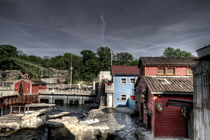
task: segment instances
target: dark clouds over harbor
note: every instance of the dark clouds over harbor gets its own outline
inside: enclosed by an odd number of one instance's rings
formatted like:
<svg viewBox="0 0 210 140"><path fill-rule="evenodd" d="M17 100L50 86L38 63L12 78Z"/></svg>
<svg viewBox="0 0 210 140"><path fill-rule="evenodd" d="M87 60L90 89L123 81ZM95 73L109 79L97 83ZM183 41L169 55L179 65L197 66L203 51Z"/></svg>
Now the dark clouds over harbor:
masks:
<svg viewBox="0 0 210 140"><path fill-rule="evenodd" d="M0 44L10 44L15 46L27 54L33 54L41 56L52 56L61 54L65 52L70 52L78 54L82 49L90 49L94 50L101 46L107 45L115 52L126 51L132 53L135 57L146 56L156 56L161 55L164 49L169 46L176 48L178 48L195 53L195 50L210 43L210 0L0 0Z"/></svg>

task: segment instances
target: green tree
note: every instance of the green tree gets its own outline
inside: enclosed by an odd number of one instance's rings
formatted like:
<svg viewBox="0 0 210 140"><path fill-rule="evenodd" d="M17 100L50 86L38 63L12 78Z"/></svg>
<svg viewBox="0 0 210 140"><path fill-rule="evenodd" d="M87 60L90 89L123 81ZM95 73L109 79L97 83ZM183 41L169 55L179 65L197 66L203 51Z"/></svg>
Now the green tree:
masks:
<svg viewBox="0 0 210 140"><path fill-rule="evenodd" d="M27 61L30 61L32 63L41 65L43 60L42 59L41 57L33 55L29 55L27 59L29 60Z"/></svg>
<svg viewBox="0 0 210 140"><path fill-rule="evenodd" d="M99 48L98 48L96 53L98 57L100 64L99 63L100 70L104 70L105 71L110 70L111 62L111 49L107 47L101 47Z"/></svg>
<svg viewBox="0 0 210 140"><path fill-rule="evenodd" d="M165 49L163 53L163 56L166 57L178 57L187 58L194 57L190 52L179 50L181 49L176 49L169 47Z"/></svg>
<svg viewBox="0 0 210 140"><path fill-rule="evenodd" d="M137 59L135 59L128 64L128 65L137 66L139 62L139 60Z"/></svg>
<svg viewBox="0 0 210 140"><path fill-rule="evenodd" d="M116 53L118 54L114 55L113 60L113 64L116 65L129 65L134 59L132 55L130 53L126 52L122 52L120 53Z"/></svg>
<svg viewBox="0 0 210 140"><path fill-rule="evenodd" d="M82 66L82 57L75 55L74 54L72 58L73 68L73 77L72 75L73 82L75 82L83 79L80 78Z"/></svg>
<svg viewBox="0 0 210 140"><path fill-rule="evenodd" d="M18 56L18 52L16 47L9 45L0 45L0 52L1 56L0 54L0 59L5 58L17 57Z"/></svg>
<svg viewBox="0 0 210 140"><path fill-rule="evenodd" d="M81 53L83 62L84 62L90 59L95 59L96 57L96 55L93 51L89 50L82 50Z"/></svg>
<svg viewBox="0 0 210 140"><path fill-rule="evenodd" d="M0 69L4 70L9 69L14 69L18 68L15 64L11 59L12 58L14 58L18 56L18 52L16 47L9 45L0 45L0 55L1 53L0 58Z"/></svg>
<svg viewBox="0 0 210 140"><path fill-rule="evenodd" d="M90 50L83 50L82 52L81 50L82 60L82 66L81 75L82 79L86 81L90 81L94 79L92 78L95 78L99 72L99 69L100 67L98 58L97 58L95 53Z"/></svg>

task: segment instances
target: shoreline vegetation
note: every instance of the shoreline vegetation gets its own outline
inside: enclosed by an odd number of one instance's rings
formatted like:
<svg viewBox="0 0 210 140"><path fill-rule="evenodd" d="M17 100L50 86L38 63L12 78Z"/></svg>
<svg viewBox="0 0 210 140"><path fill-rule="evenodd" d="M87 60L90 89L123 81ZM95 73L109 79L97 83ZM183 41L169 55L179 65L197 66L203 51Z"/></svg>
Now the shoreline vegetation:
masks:
<svg viewBox="0 0 210 140"><path fill-rule="evenodd" d="M69 80L71 71L72 69L72 79L75 84L78 81L85 81L88 83L93 81L97 76L100 71L109 71L111 65L138 65L138 59L134 58L133 55L127 52L119 52L113 53L111 49L106 46L97 48L95 52L91 50L81 50L80 55L76 55L72 53L68 52L58 56L50 57L46 56L42 57L33 55L27 55L20 50L17 50L17 48L11 45L0 45L0 70L21 70L22 73L28 73L32 78L36 78L35 74L23 67L22 67L15 62L16 58L32 65L40 66L40 67L48 69L52 68L58 70L66 70L68 74L67 78L65 80L66 84ZM179 49L174 49L168 46L163 53L163 57L195 57L189 52L183 51Z"/></svg>

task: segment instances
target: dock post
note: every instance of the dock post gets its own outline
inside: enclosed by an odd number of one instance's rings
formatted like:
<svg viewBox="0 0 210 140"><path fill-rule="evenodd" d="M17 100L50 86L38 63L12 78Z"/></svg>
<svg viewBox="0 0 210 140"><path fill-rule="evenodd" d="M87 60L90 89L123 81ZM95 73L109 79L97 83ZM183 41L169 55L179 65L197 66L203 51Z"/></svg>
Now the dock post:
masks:
<svg viewBox="0 0 210 140"><path fill-rule="evenodd" d="M24 105L24 114L25 116L26 107Z"/></svg>
<svg viewBox="0 0 210 140"><path fill-rule="evenodd" d="M11 117L12 113L12 105L10 105L10 113L9 113Z"/></svg>
<svg viewBox="0 0 210 140"><path fill-rule="evenodd" d="M19 115L20 113L20 105L19 107Z"/></svg>
<svg viewBox="0 0 210 140"><path fill-rule="evenodd" d="M84 104L84 100L82 95L82 107Z"/></svg>
<svg viewBox="0 0 210 140"><path fill-rule="evenodd" d="M1 116L3 116L3 107L1 107Z"/></svg>

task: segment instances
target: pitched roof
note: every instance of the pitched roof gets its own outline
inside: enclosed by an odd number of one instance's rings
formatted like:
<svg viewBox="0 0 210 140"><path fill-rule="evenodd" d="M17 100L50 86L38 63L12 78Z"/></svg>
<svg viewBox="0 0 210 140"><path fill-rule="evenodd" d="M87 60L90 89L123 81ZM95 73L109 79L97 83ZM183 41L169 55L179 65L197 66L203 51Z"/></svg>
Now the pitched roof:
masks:
<svg viewBox="0 0 210 140"><path fill-rule="evenodd" d="M188 94L192 95L193 91L193 77L191 76L146 76L144 77L147 84L153 95L154 94Z"/></svg>
<svg viewBox="0 0 210 140"><path fill-rule="evenodd" d="M111 70L111 74L114 75L139 75L139 70L137 66L112 66Z"/></svg>
<svg viewBox="0 0 210 140"><path fill-rule="evenodd" d="M210 45L207 46L202 48L201 48L197 50L197 53L199 57L199 60L210 60Z"/></svg>
<svg viewBox="0 0 210 140"><path fill-rule="evenodd" d="M39 79L25 79L23 80L33 85L45 85L46 83Z"/></svg>
<svg viewBox="0 0 210 140"><path fill-rule="evenodd" d="M187 58L171 57L168 58L164 57L141 57L139 61L139 65L140 67L141 63L145 66L158 66L156 65L163 66L192 66L196 63L195 62L193 58Z"/></svg>
<svg viewBox="0 0 210 140"><path fill-rule="evenodd" d="M36 85L45 85L47 83L39 79L31 79L32 82Z"/></svg>

